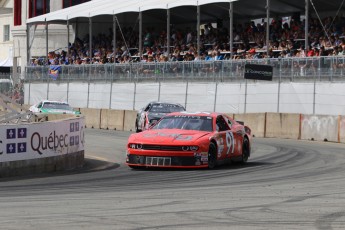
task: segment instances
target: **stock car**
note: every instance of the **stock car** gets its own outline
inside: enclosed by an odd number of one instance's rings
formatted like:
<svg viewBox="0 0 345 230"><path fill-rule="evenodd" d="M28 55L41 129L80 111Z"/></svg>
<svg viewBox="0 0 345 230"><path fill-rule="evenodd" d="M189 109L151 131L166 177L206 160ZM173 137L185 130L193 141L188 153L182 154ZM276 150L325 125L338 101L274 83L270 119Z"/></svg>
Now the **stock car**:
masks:
<svg viewBox="0 0 345 230"><path fill-rule="evenodd" d="M245 126L243 122L236 121L225 114L213 112L212 113L204 112L191 113L185 112L176 112L167 115L161 119L147 130L139 133L132 133L128 139L126 155L126 164L132 168L160 167L175 168L208 168L212 169L218 165L233 162L239 162L243 164L247 162L251 152L251 143L252 137L250 128Z"/></svg>
<svg viewBox="0 0 345 230"><path fill-rule="evenodd" d="M174 112L185 111L185 108L181 105L176 103L160 102L151 102L138 111L136 118L135 124L135 128L136 132L140 132L144 130L147 130L149 127L160 119L167 114Z"/></svg>
<svg viewBox="0 0 345 230"><path fill-rule="evenodd" d="M80 114L80 112L75 110L66 102L55 101L49 100L43 100L33 105L28 109L32 112L36 114Z"/></svg>

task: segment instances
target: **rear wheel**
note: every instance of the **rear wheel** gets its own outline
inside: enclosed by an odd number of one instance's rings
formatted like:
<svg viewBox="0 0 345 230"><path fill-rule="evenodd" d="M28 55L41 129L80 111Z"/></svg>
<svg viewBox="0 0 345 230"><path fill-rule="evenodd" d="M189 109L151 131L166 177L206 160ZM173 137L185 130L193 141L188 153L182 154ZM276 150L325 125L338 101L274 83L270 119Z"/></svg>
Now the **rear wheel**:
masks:
<svg viewBox="0 0 345 230"><path fill-rule="evenodd" d="M243 164L245 164L248 160L250 154L250 150L249 141L246 137L245 139L244 137L242 150L241 161L239 161Z"/></svg>
<svg viewBox="0 0 345 230"><path fill-rule="evenodd" d="M217 164L217 149L214 143L211 142L209 146L208 157L208 168L211 169L215 168Z"/></svg>
<svg viewBox="0 0 345 230"><path fill-rule="evenodd" d="M135 169L140 169L142 167L138 166L129 165L130 168Z"/></svg>

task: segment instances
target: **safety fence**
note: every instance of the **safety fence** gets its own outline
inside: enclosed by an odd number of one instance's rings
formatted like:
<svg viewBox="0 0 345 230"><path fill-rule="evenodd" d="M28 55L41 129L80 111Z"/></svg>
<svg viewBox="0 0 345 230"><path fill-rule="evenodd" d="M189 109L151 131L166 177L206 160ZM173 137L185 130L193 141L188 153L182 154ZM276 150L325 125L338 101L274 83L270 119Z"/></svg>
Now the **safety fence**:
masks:
<svg viewBox="0 0 345 230"><path fill-rule="evenodd" d="M108 81L112 82L117 81L133 82L148 81L167 81L171 80L194 81L212 81L216 82L231 81L244 81L244 68L246 63L255 64L267 64L273 66L273 81L288 81L292 82L297 81L344 81L345 65L345 56L329 56L325 57L285 58L241 60L207 61L158 62L146 62L118 63L75 65L47 66L32 66L26 67L25 82L36 82L57 81L61 82L80 81L87 82Z"/></svg>

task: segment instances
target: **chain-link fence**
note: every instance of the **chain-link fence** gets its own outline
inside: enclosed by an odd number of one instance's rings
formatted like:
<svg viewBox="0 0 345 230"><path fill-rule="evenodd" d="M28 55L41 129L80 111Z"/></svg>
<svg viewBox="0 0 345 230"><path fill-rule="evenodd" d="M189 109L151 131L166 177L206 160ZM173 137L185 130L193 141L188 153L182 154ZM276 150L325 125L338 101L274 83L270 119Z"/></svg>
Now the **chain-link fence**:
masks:
<svg viewBox="0 0 345 230"><path fill-rule="evenodd" d="M52 66L36 66L26 67L25 82L43 82L53 80L62 82L75 81L91 82L100 81L124 81L128 82L181 80L186 81L212 81L216 82L237 81L243 81L244 67L246 63L257 64L268 64L273 66L273 81L308 81L312 80L327 81L343 81L345 70L345 57L341 56L337 57L294 58L268 59L239 60L225 61L193 61L171 62L160 62L144 63L138 62L122 64L115 63L82 65L64 65L60 66L54 70L54 76L53 78L51 72Z"/></svg>

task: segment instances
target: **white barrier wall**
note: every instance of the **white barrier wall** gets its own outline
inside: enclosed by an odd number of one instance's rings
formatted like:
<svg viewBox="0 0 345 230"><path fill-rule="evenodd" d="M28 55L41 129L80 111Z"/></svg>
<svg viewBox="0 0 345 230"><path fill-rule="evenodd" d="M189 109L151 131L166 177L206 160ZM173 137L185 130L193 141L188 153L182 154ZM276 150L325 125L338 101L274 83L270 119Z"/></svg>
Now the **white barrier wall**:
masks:
<svg viewBox="0 0 345 230"><path fill-rule="evenodd" d="M313 114L314 88L314 83L290 83L288 84L281 84L280 92L279 105L279 112L284 113L294 113L309 114ZM316 110L317 113L323 113L319 110ZM317 100L316 103L320 103ZM327 113L328 115L327 111L323 111ZM322 84L320 83L318 86Z"/></svg>
<svg viewBox="0 0 345 230"><path fill-rule="evenodd" d="M72 119L59 120L47 122L24 124L8 124L0 126L0 162L6 162L26 160L43 158L57 156L84 151L84 117Z"/></svg>
<svg viewBox="0 0 345 230"><path fill-rule="evenodd" d="M316 111L327 111L321 114L334 114L345 115L345 96L344 98L345 92L345 84L337 83L326 83L319 85L316 90L316 101L318 102L316 105Z"/></svg>
<svg viewBox="0 0 345 230"><path fill-rule="evenodd" d="M131 83L132 84L123 84L113 83L112 91L111 108L120 108L126 110L133 110L134 99L135 91L135 84Z"/></svg>
<svg viewBox="0 0 345 230"><path fill-rule="evenodd" d="M25 83L25 104L33 104L42 99L61 100L67 97L67 101L74 107L85 108L100 108L109 109L109 104L111 104L110 109L125 110L137 110L141 108L150 101L155 101L159 100L176 102L186 106L187 110L194 111L212 111L232 113L247 113L270 112L311 114L332 115L345 115L345 83L331 83L317 82L314 88L314 83L306 83L282 82L280 85L278 82L248 81L247 86L244 84L223 82L217 83L213 82L203 83L190 82L144 83L124 83L114 82L110 88L110 83L93 83L88 86L88 83L70 83L67 88L68 92L64 92L65 85L56 83L49 83L49 90L46 83ZM109 101L111 91L111 102Z"/></svg>
<svg viewBox="0 0 345 230"><path fill-rule="evenodd" d="M109 108L110 98L111 84L98 84L92 83L94 84L90 84L89 103L88 107L91 108Z"/></svg>
<svg viewBox="0 0 345 230"><path fill-rule="evenodd" d="M160 96L159 100L161 101L174 102L178 103L184 106L185 106L185 97L187 86L187 84L183 83L173 83L170 82L166 83L161 83Z"/></svg>
<svg viewBox="0 0 345 230"><path fill-rule="evenodd" d="M239 84L236 83L232 84L218 84L217 88L216 111L227 113L234 113L238 114L243 112L244 111L245 97L242 95L245 95L245 84Z"/></svg>

